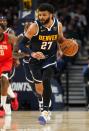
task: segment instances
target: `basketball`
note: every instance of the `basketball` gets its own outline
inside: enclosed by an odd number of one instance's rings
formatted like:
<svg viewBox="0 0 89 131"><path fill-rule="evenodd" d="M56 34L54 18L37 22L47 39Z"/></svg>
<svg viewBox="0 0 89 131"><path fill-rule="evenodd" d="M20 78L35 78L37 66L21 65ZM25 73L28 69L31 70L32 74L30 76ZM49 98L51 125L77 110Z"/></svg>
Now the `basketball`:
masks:
<svg viewBox="0 0 89 131"><path fill-rule="evenodd" d="M61 42L60 47L63 53L63 55L68 56L72 56L76 55L77 51L78 53L79 46L77 42L76 41L76 40L71 39L67 39L62 43Z"/></svg>

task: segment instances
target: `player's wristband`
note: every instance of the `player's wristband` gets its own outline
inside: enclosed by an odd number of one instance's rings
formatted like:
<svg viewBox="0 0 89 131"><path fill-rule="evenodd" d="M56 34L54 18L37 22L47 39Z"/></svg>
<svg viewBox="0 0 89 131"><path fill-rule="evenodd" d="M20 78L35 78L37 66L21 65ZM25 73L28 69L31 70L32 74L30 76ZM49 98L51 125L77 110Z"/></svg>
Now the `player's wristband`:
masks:
<svg viewBox="0 0 89 131"><path fill-rule="evenodd" d="M28 39L25 35L20 42L19 44L19 48L21 51L22 52L31 54L32 53L31 49L26 47L26 43L30 41L30 39Z"/></svg>

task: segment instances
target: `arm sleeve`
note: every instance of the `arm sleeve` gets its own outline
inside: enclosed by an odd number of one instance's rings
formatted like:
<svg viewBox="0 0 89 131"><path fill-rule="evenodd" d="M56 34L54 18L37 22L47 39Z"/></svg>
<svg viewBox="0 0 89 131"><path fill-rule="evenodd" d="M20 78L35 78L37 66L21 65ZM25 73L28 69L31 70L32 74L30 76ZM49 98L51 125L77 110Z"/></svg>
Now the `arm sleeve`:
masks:
<svg viewBox="0 0 89 131"><path fill-rule="evenodd" d="M31 39L28 39L25 35L20 42L19 45L19 50L22 50L20 51L26 53L31 54L32 53L31 49L26 47L27 42L31 41L29 40Z"/></svg>

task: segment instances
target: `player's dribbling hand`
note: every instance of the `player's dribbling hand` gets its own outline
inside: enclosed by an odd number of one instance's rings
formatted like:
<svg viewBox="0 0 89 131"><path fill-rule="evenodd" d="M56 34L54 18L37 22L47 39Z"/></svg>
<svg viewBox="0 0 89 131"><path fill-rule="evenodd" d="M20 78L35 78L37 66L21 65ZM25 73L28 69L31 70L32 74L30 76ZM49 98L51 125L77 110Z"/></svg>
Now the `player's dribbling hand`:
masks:
<svg viewBox="0 0 89 131"><path fill-rule="evenodd" d="M40 60L41 59L45 59L45 55L41 52L34 52L30 55L34 58Z"/></svg>

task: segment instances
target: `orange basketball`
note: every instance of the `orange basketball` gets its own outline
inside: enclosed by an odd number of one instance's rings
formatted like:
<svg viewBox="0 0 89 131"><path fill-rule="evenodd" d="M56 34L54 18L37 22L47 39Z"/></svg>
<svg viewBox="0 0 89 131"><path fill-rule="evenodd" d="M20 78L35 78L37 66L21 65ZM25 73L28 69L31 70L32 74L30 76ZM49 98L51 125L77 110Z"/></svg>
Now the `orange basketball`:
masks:
<svg viewBox="0 0 89 131"><path fill-rule="evenodd" d="M77 53L79 48L78 44L75 40L71 39L67 39L62 43L61 42L60 47L62 51L65 56L73 56Z"/></svg>

